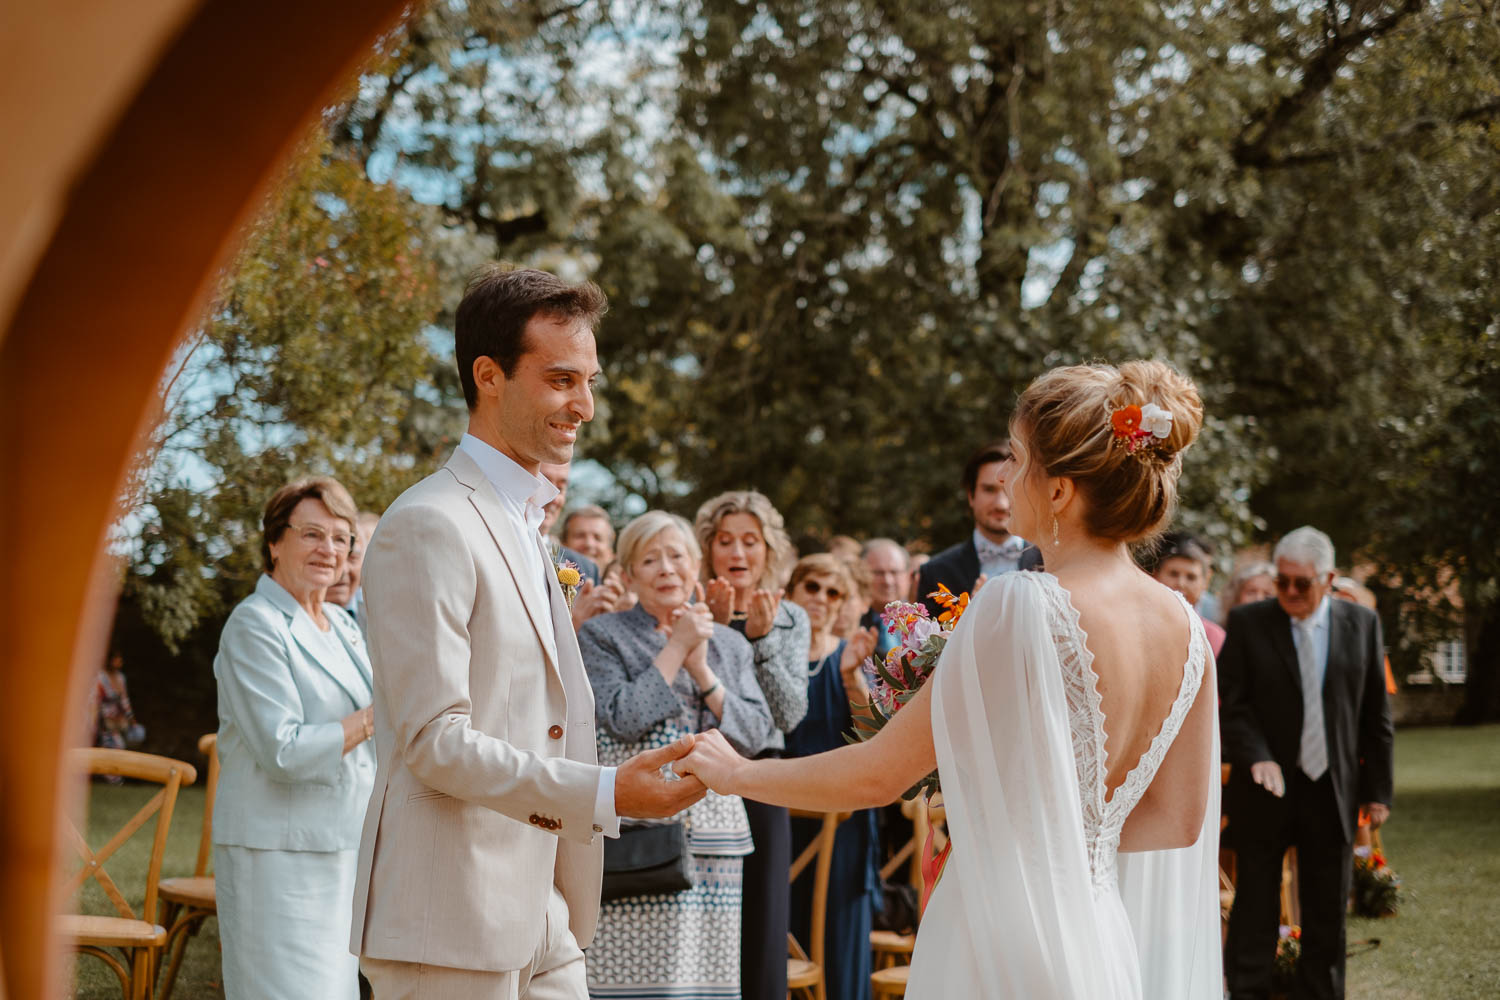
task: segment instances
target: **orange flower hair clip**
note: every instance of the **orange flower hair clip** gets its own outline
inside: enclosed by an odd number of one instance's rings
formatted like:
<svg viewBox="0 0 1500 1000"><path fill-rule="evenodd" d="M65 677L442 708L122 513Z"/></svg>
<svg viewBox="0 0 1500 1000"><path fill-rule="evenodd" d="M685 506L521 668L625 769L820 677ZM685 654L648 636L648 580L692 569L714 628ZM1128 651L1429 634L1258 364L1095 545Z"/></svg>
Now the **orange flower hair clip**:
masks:
<svg viewBox="0 0 1500 1000"><path fill-rule="evenodd" d="M1149 402L1141 406L1129 405L1113 410L1110 419L1111 431L1115 445L1123 448L1130 454L1145 458L1147 453L1157 448L1171 433L1173 416L1170 411Z"/></svg>

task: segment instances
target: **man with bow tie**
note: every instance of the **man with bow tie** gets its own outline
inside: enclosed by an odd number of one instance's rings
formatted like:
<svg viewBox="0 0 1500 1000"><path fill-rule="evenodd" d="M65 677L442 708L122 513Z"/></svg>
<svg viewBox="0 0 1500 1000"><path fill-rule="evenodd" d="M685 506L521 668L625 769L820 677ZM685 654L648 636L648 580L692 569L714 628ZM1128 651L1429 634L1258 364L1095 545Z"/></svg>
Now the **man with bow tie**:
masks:
<svg viewBox="0 0 1500 1000"><path fill-rule="evenodd" d="M966 464L963 473L963 484L974 521L974 528L970 537L938 554L924 564L919 573L917 594L934 616L941 610L929 595L944 584L953 594L976 591L979 581L1007 572L1042 568L1042 558L1038 548L1010 532L1010 499L1004 488L1002 473L1004 463L1011 457L1006 443L993 443L977 451Z"/></svg>

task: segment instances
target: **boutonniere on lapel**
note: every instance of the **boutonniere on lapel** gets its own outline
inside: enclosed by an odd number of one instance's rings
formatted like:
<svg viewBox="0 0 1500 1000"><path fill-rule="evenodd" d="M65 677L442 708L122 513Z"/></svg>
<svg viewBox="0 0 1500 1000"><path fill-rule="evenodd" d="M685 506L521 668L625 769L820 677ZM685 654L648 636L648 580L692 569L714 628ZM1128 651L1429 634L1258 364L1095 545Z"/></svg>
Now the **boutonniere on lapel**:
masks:
<svg viewBox="0 0 1500 1000"><path fill-rule="evenodd" d="M579 567L573 561L564 559L555 564L557 579L561 587L568 609L572 611L582 577Z"/></svg>

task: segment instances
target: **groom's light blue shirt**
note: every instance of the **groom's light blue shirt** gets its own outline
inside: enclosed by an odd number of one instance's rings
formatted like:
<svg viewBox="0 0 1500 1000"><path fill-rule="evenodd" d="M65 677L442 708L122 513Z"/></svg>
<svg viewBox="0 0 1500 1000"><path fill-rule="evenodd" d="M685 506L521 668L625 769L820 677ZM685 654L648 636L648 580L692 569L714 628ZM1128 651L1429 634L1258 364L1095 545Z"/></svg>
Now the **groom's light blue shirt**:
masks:
<svg viewBox="0 0 1500 1000"><path fill-rule="evenodd" d="M507 455L467 432L457 446L474 460L495 490L518 538L539 540L543 509L559 492L552 483L527 471ZM601 767L593 814L595 830L611 837L619 837L620 825L614 806L615 767ZM530 569L521 585L531 587L543 606L550 604L550 597L546 592L548 568L540 543L524 547L522 556Z"/></svg>

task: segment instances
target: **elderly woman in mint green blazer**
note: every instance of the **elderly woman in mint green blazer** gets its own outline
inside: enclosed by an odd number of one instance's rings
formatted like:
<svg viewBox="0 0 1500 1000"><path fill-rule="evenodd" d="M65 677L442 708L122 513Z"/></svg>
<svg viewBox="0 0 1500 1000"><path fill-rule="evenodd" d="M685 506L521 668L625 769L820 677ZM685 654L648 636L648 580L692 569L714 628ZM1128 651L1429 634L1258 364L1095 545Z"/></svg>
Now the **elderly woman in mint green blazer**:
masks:
<svg viewBox="0 0 1500 1000"><path fill-rule="evenodd" d="M358 966L348 947L359 839L375 772L370 664L359 628L343 609L324 602L325 590L342 576L354 542L357 511L348 493L332 478L311 478L290 483L271 497L264 514L262 552L265 569L254 592L234 609L223 630L213 670L218 683L218 750L221 766L213 823L215 877L225 996L230 1000L311 997L351 1000L358 998Z"/></svg>

